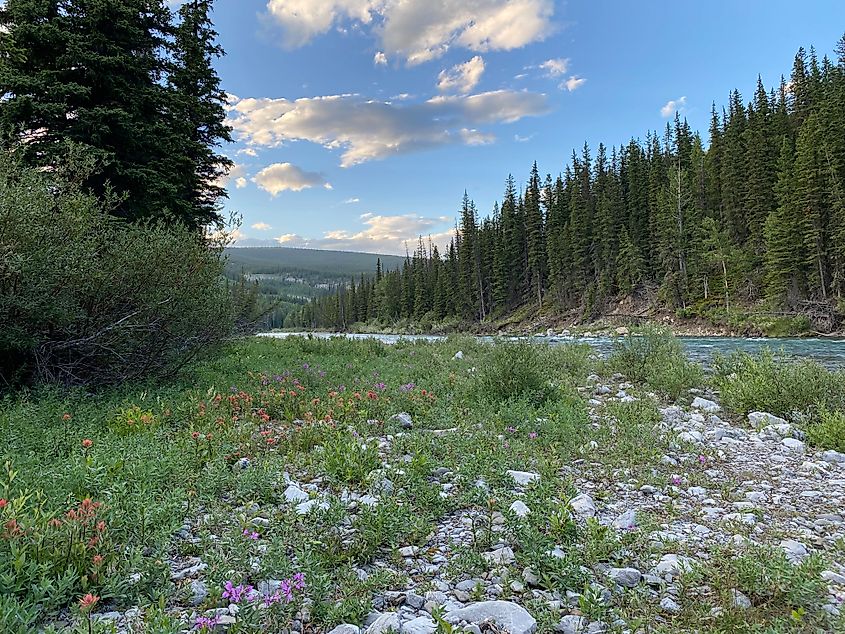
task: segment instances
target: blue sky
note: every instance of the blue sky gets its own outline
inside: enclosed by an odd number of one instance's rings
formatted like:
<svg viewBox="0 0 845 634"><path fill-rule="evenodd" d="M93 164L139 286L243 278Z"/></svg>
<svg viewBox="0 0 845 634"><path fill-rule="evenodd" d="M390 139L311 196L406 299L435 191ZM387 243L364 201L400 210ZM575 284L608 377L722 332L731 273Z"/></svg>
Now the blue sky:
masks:
<svg viewBox="0 0 845 634"><path fill-rule="evenodd" d="M501 194L508 172L522 183L535 159L542 173L559 174L575 147L619 144L663 126L678 108L695 129L707 130L711 101L723 105L731 88L750 96L759 72L768 88L789 72L797 47L814 45L820 55L829 54L845 28L845 3L841 0L711 0L707 2L504 0L217 0L214 19L228 55L217 64L225 90L232 95L229 114L237 142L224 150L237 164L226 183L231 196L225 207L242 215L241 244L276 244L399 254L421 234L442 242L452 226L465 189L486 215Z"/></svg>

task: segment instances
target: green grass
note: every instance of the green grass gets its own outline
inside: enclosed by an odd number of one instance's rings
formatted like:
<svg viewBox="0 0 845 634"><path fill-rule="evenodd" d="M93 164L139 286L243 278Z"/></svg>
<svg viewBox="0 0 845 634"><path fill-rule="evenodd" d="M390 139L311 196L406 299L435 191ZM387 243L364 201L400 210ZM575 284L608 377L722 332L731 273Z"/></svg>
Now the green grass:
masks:
<svg viewBox="0 0 845 634"><path fill-rule="evenodd" d="M76 606L82 594L98 595L98 611L143 606L143 632L177 632L183 629L171 607L185 605L191 594L188 581L172 582L169 561L185 564L201 556L210 593L199 611L227 604L222 595L225 582L252 584L304 573L307 585L291 604L239 614L239 633L286 628L305 596L310 600L311 627L325 631L342 622L361 623L378 592L405 587L402 574L384 569L362 579L355 570L374 561L399 563L396 547L423 546L434 529L449 517L472 516L472 544L456 548L447 565L454 578L470 578L490 570L482 554L505 535L517 557L510 578L531 566L546 590L582 592L582 610L598 618L615 614L654 625L655 603L639 592L625 592L607 605L587 589L593 566L645 565L653 553L645 528L621 535L595 523L574 522L567 503L577 491L570 480L573 466L598 461L611 482L620 468L639 481L666 481L669 472L659 463L669 441L658 432L658 406L650 399L604 407L600 424L592 424L584 398L576 389L591 372L621 368L618 358L602 365L585 346L489 346L464 337L437 343L403 342L391 347L372 341L302 339L241 341L194 365L169 385L134 385L93 394L45 389L7 397L0 405L0 493L7 505L0 512L6 532L0 539L0 620L6 633L29 632L69 607L79 633L89 625ZM820 590L796 571L787 589L748 563L717 560L718 573L743 580L742 587L766 604L750 616L757 631L783 631L800 607L805 624L823 623L816 608ZM522 521L507 512L515 497L507 469L536 471L542 478L521 497L533 512ZM301 516L284 500L288 477L304 487L313 482L320 491L308 494L326 506ZM665 631L721 631L691 605ZM651 342L657 352L639 350L644 366L679 362L670 344ZM545 633L557 623L544 603L527 602ZM656 388L657 376L649 371L633 376L637 395ZM349 495L378 495L379 504L349 512ZM400 411L411 414L415 428L405 432L389 418ZM451 495L443 497L437 469L450 471ZM657 527L663 518L641 517L642 527ZM557 546L567 551L562 560L545 554ZM177 537L186 523L197 541ZM500 512L507 518L499 533L492 521ZM681 393L685 378L662 391ZM13 517L21 533L12 535L7 521ZM474 485L483 478L487 491Z"/></svg>

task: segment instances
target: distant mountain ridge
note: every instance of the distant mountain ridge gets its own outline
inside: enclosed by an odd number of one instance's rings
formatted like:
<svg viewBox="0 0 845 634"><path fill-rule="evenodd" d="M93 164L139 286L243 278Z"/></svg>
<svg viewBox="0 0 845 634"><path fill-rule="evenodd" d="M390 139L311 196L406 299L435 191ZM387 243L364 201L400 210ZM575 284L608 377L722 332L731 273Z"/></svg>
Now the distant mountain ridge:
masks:
<svg viewBox="0 0 845 634"><path fill-rule="evenodd" d="M225 254L228 259L227 268L231 271L242 271L253 274L280 274L300 272L318 273L331 277L345 277L375 274L377 263L380 259L383 270L394 270L401 267L405 257L392 255L286 247L235 247L225 248Z"/></svg>

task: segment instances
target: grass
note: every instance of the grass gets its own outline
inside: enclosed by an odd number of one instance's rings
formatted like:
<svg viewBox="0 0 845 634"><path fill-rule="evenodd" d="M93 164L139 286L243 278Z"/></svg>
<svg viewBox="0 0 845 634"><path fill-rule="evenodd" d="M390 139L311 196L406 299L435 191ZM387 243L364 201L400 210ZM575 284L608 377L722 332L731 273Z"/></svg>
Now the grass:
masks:
<svg viewBox="0 0 845 634"><path fill-rule="evenodd" d="M514 547L513 580L530 566L546 590L581 593L581 610L599 619L621 614L632 623L655 624L656 604L637 589L613 597L609 605L589 587L591 569L602 566L641 565L655 554L644 529L621 535L594 522L574 522L568 503L576 491L571 478L580 463L600 461L607 474L620 472L643 482L666 481L672 468L659 464L670 440L660 435L658 405L649 398L603 407L601 425L593 425L583 397L576 390L594 372L626 371L637 395L652 391L675 399L703 380L700 368L692 368L659 333L647 333L647 341L624 341L610 361L600 362L583 346L484 345L467 338L386 346L373 341L303 339L242 341L194 365L168 386L134 385L93 394L45 389L8 396L0 405L0 508L5 532L0 537L0 622L4 633L30 632L65 613L75 622L67 632L109 631L105 623L90 623L79 599L88 592L99 598L95 610L143 608L137 632L179 632L185 628L172 607L187 604L192 592L188 581L173 581L172 572L202 560L209 593L198 611L225 605L224 584L257 586L262 580L305 578L306 587L266 611L244 607L232 632L259 632L287 627L304 606L310 611L311 627L325 631L342 622L361 623L378 592L405 587L403 575L394 549L425 544L430 534L448 518L472 517L472 542L456 548L447 565L452 578L472 578L491 568L481 555L504 535ZM718 576L734 579L761 606L743 616L756 628L736 631L788 631L798 617L811 626L822 623L817 604L824 593L809 580L814 569L792 569L786 586L779 580L786 573L774 558L744 560L727 557L713 561L714 601L724 603ZM732 612L716 623L691 604L662 631L733 631ZM317 506L302 516L284 498L292 479ZM539 472L541 480L516 497L507 469ZM529 602L545 633L556 624L545 603ZM738 389L723 394L734 407L750 405L755 399ZM520 498L533 510L527 518L515 518L507 509ZM404 432L391 417L405 411L413 418L414 428ZM446 496L437 472L450 472L451 492ZM641 517L641 525L657 527L662 518ZM557 546L565 550L563 559L546 554Z"/></svg>

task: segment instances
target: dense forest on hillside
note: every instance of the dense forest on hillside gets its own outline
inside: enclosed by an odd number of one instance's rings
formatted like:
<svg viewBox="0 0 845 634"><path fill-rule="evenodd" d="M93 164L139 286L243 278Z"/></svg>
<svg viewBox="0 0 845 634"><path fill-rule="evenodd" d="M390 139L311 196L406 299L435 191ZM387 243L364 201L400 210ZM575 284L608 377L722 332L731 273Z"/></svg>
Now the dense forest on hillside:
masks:
<svg viewBox="0 0 845 634"><path fill-rule="evenodd" d="M691 316L753 304L786 314L806 314L819 328L834 329L838 324L845 284L845 36L836 46L836 61L799 49L790 76L768 91L760 79L749 102L735 89L725 109L713 106L708 145L679 115L661 132L614 147L583 148L572 156L562 175L542 177L535 162L522 192L511 175L506 180L504 195L488 217L480 218L474 202L464 195L457 234L443 253L423 240L398 271L379 268L374 276L356 281L331 296L314 300L289 319L289 326L345 328L356 322L409 320L432 323L443 320L490 321L529 304L544 312L573 312L586 321L599 315L622 296Z"/></svg>

